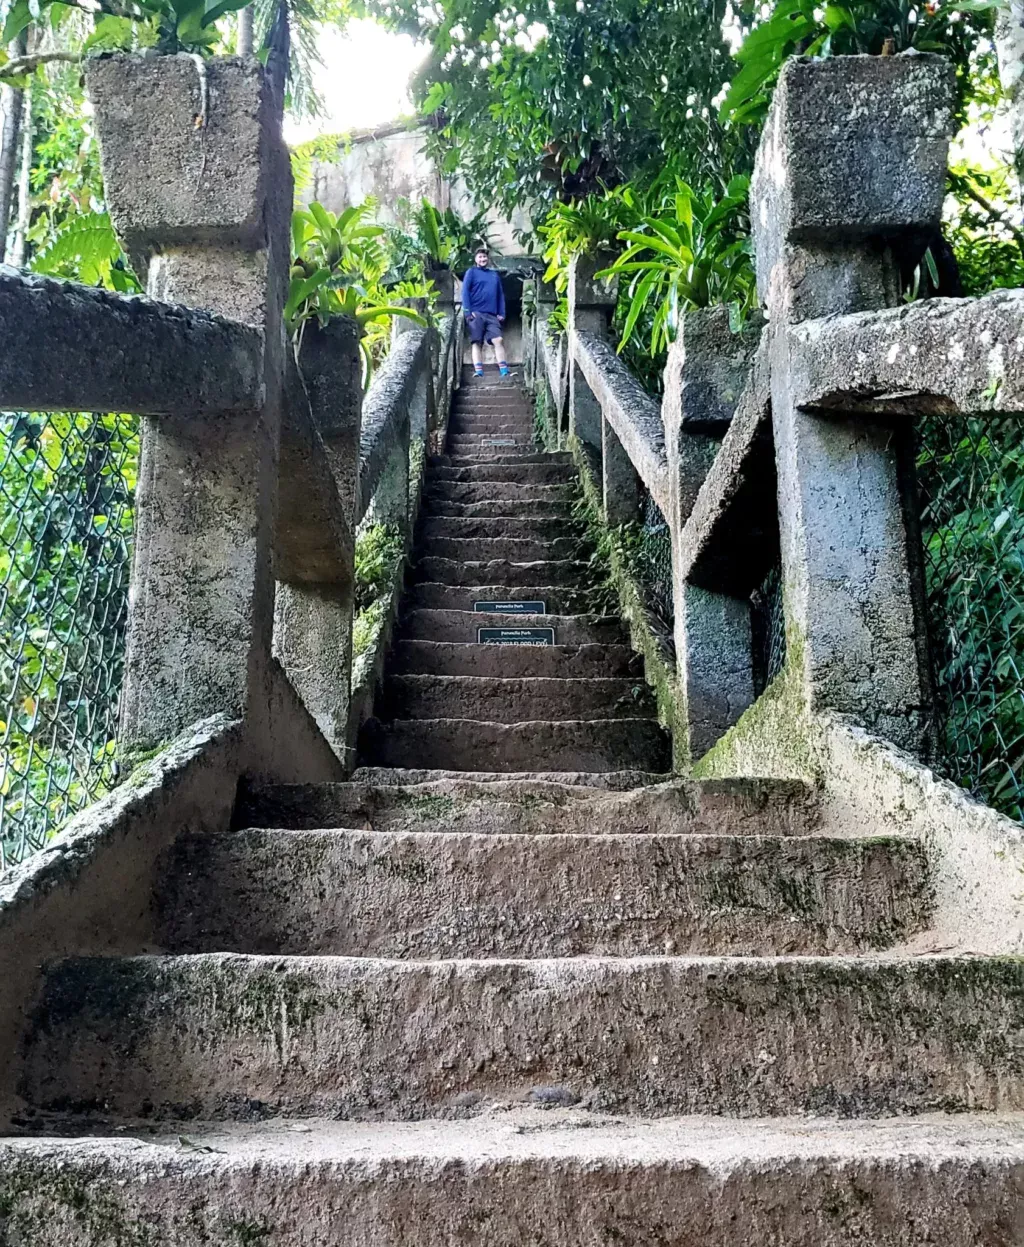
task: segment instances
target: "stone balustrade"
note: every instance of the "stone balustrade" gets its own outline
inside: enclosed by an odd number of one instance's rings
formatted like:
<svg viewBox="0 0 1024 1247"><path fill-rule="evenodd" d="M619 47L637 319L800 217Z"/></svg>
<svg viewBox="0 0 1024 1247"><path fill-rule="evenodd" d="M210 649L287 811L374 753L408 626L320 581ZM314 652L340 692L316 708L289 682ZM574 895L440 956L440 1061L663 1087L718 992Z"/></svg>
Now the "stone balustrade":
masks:
<svg viewBox="0 0 1024 1247"><path fill-rule="evenodd" d="M801 715L842 713L913 753L922 754L932 711L921 594L920 544L910 503L914 475L909 418L930 412L1020 412L1024 295L1005 291L975 300L933 300L899 306L899 262L939 225L953 112L952 70L938 57L792 59L783 70L758 155L751 199L759 293L764 310L734 335L722 307L687 313L670 354L660 412L617 357L607 334L614 293L594 278L608 257L579 258L570 273L570 329L560 342L548 342L541 289L537 289L531 376L558 409L561 350L568 353L570 443L610 526L637 520L637 498L645 491L664 516L672 536L675 657L673 719L680 762L695 766L727 736L737 765L736 726L759 700L750 600L774 567L782 585L787 660L775 683Z"/></svg>

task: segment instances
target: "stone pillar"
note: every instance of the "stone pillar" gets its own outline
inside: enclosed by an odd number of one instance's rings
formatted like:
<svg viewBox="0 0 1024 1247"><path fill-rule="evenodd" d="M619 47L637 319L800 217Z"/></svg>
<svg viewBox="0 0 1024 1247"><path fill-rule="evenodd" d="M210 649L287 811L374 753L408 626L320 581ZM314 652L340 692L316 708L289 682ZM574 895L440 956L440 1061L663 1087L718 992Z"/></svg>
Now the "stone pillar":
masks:
<svg viewBox="0 0 1024 1247"><path fill-rule="evenodd" d="M601 422L602 442L602 498L605 522L611 527L639 522L642 491L642 482L619 438L609 422L602 414Z"/></svg>
<svg viewBox="0 0 1024 1247"><path fill-rule="evenodd" d="M221 419L144 420L136 516L136 533L120 737L127 748L154 747L214 711L240 717L267 712L274 590L272 560L284 351L280 317L288 282L291 181L288 154L281 137L281 100L264 68L254 59L227 58L200 62L188 56L116 56L91 59L86 72L101 146L103 173L112 220L147 288L157 298L216 311L260 328L265 335L264 402L257 410Z"/></svg>
<svg viewBox="0 0 1024 1247"><path fill-rule="evenodd" d="M347 733L351 688L354 567L349 549L343 575L335 582L319 583L278 581L276 588L273 644L274 653L340 761L347 762ZM362 401L361 332L354 320L338 317L323 327L314 321L305 326L297 365L303 385L294 400L306 396L315 427L320 435L344 516L350 530L354 529L359 486L359 449Z"/></svg>
<svg viewBox="0 0 1024 1247"><path fill-rule="evenodd" d="M577 331L584 330L607 337L617 297L617 279L596 279L595 274L611 264L615 257L607 252L591 256L575 256L571 264L569 279L569 434L575 437L596 475L602 471L603 455L602 415L600 406L575 358L574 336Z"/></svg>
<svg viewBox="0 0 1024 1247"><path fill-rule="evenodd" d="M938 227L944 193L948 143L952 128L953 72L942 58L920 55L912 57L848 57L823 61L791 60L783 69L762 138L751 190L758 286L773 327L771 395L778 476L779 516L789 663L797 664L808 708L847 712L903 747L919 748L926 679L921 671L908 548L899 487L901 439L883 423L840 413L826 419L794 407L789 381L801 364L785 325L808 318L880 308L897 302L898 289L892 251L905 235Z"/></svg>
<svg viewBox="0 0 1024 1247"><path fill-rule="evenodd" d="M719 307L690 311L683 316L680 332L669 353L662 410L669 475L669 520L673 561L674 631L681 699L685 708L687 740L680 753L695 760L704 754L754 700L749 599L687 583L682 535L697 497L742 392L750 376L752 356L760 336L761 325L759 316L742 334L731 334L727 309Z"/></svg>

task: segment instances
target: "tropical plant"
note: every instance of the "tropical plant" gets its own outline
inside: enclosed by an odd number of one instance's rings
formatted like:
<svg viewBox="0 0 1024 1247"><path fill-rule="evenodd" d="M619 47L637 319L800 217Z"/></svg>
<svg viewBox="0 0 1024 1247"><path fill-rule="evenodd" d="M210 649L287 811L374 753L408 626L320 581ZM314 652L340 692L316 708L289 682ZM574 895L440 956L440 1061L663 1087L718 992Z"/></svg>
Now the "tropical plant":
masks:
<svg viewBox="0 0 1024 1247"><path fill-rule="evenodd" d="M621 230L638 221L631 197L620 190L590 195L571 203L555 202L537 231L544 242L544 258L547 263L544 280L555 284L560 294L566 291L571 260L576 255L595 252L615 242Z"/></svg>
<svg viewBox="0 0 1024 1247"><path fill-rule="evenodd" d="M380 283L389 265L384 227L366 220L373 205L366 203L346 209L338 216L316 202L293 213L292 228L293 257L288 298L284 310L284 322L298 345L306 322L315 319L325 326L332 316L348 315L362 328L400 315L423 325L426 319L411 308L383 301L388 297ZM373 350L363 338L364 378L368 384L375 362Z"/></svg>
<svg viewBox="0 0 1024 1247"><path fill-rule="evenodd" d="M755 291L746 218L749 179L736 176L719 197L710 190L698 194L678 177L665 207L655 214L642 215L637 227L620 231L618 238L629 245L613 265L598 276L628 276L624 294L629 304L621 332L620 349L628 342L643 314L652 309L648 352L654 357L665 351L676 338L682 311L724 303L731 309L734 328L754 303Z"/></svg>
<svg viewBox="0 0 1024 1247"><path fill-rule="evenodd" d="M416 232L415 236L434 269L460 271L472 266L475 249L481 245L492 248L489 238L490 226L485 212L480 212L464 221L450 206L442 211L424 197L420 205L412 214L412 223Z"/></svg>

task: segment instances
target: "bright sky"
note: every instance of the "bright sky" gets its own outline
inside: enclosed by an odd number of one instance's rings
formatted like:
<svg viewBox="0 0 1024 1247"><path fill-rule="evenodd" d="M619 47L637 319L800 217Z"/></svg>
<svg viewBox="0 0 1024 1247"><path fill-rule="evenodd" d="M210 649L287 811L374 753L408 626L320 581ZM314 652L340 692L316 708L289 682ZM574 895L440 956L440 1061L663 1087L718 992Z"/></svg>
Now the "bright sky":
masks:
<svg viewBox="0 0 1024 1247"><path fill-rule="evenodd" d="M325 101L326 117L312 122L286 122L286 137L289 142L300 142L322 133L346 132L386 122L413 110L407 88L410 77L423 61L427 49L409 36L389 32L371 19L351 21L344 34L326 27L321 34L320 50L323 67L317 71L317 86Z"/></svg>

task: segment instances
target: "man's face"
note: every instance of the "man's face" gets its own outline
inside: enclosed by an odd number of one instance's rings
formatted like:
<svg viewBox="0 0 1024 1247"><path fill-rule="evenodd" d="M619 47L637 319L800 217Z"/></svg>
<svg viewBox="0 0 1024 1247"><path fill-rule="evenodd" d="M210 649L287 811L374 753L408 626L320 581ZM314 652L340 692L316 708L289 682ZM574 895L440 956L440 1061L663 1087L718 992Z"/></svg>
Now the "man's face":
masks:
<svg viewBox="0 0 1024 1247"><path fill-rule="evenodd" d="M477 251L475 258L475 262L478 267L483 268L487 267L489 260L488 253L485 251Z"/></svg>

